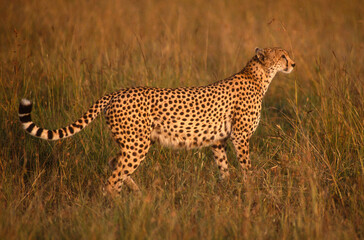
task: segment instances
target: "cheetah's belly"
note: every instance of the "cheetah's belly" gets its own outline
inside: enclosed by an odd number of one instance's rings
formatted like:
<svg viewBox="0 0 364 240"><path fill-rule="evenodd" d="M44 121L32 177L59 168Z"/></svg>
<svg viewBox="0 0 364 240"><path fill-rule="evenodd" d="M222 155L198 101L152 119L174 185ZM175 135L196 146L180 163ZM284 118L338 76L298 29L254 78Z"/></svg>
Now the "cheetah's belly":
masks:
<svg viewBox="0 0 364 240"><path fill-rule="evenodd" d="M157 122L152 130L151 135L151 140L160 144L164 146L175 148L187 148L189 149L209 146L215 143L224 139L228 138L231 132L231 121L226 121L219 123L215 123L209 126L202 124L197 123L193 124L184 123L184 122L168 124L167 122Z"/></svg>

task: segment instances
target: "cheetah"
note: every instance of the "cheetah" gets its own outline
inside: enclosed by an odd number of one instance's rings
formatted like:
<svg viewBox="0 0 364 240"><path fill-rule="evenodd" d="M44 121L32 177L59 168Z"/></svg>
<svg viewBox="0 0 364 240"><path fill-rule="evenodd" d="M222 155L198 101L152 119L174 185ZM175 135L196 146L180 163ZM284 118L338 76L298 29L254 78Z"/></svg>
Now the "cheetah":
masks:
<svg viewBox="0 0 364 240"><path fill-rule="evenodd" d="M65 127L54 130L43 129L35 124L31 118L32 103L26 99L21 99L19 107L19 116L23 129L32 136L47 140L57 140L69 137L79 132L89 124L102 112L113 136L120 148L120 153L109 162L112 172L104 189L112 195L120 193L123 183L131 190L139 190L137 184L132 180L131 175L145 158L152 143L157 143L174 148L185 148L190 149L211 146L214 159L217 165L222 179L229 177L228 165L226 152L227 140L230 139L234 147L239 162L244 173L252 166L249 157L249 140L259 124L262 100L272 80L277 72L290 73L295 66L287 51L281 48L256 48L254 56L241 71L229 77L206 86L195 87L167 88L138 87L130 88L125 88L104 96L95 102L83 116L73 123Z"/></svg>

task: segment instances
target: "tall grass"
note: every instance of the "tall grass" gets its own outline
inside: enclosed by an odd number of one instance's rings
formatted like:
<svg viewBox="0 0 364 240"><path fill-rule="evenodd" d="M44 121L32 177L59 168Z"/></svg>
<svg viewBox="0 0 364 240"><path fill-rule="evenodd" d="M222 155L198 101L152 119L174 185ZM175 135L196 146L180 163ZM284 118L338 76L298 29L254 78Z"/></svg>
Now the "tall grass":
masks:
<svg viewBox="0 0 364 240"><path fill-rule="evenodd" d="M3 1L0 6L0 239L78 238L105 239L249 239L359 239L364 237L364 102L363 57L364 53L363 6L360 0L344 1L311 1L286 0L280 1L68 1ZM279 74L272 83L264 99L261 123L251 141L253 172L247 183L242 182L242 175L231 145L228 150L231 178L228 182L219 182L217 168L208 149L175 151L158 146L153 146L146 159L133 176L143 192L140 196L124 190L119 199L111 200L101 195L101 188L110 173L106 162L118 152L117 146L112 140L102 117L78 135L62 141L48 142L30 137L21 129L17 115L19 100L24 97L34 100L33 120L46 128L58 128L76 119L99 97L120 88L145 85L164 87L193 86L207 84L226 77L240 70L253 55L257 47L280 46L290 51L298 67L289 75Z"/></svg>

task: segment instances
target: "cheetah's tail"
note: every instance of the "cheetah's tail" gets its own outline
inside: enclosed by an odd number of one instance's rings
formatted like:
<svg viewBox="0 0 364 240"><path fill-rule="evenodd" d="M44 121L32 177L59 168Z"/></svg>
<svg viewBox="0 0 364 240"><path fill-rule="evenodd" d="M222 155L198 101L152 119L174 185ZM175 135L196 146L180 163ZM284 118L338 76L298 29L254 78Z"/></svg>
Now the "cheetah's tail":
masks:
<svg viewBox="0 0 364 240"><path fill-rule="evenodd" d="M73 123L64 128L60 128L55 130L50 130L39 127L33 122L31 118L32 102L26 99L22 99L20 102L18 115L22 124L23 129L31 135L42 139L49 140L56 140L66 138L74 135L79 132L96 118L100 113L108 104L111 98L112 98L112 94L103 97L94 103L84 115Z"/></svg>

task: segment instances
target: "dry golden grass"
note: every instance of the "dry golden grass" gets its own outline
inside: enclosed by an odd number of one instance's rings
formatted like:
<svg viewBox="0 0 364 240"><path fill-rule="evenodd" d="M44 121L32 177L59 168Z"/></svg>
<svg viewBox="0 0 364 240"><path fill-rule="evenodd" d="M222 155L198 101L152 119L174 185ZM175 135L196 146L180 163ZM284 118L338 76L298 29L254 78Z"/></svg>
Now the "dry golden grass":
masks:
<svg viewBox="0 0 364 240"><path fill-rule="evenodd" d="M364 64L364 6L361 1L300 1L296 0L270 1L110 1L45 1L2 1L0 8L0 239L87 239L283 239L364 239ZM30 137L21 129L17 115L19 100L24 97L34 100L33 119L42 126L50 128L61 127L78 118L93 102L104 94L121 88L141 85L167 87L204 85L226 77L240 70L253 55L256 47L280 46L290 51L298 67L289 75L279 74L272 83L264 100L261 123L251 142L253 174L248 183L244 183L231 146L228 151L232 176L227 183L218 182L218 172L209 150L175 151L155 146L133 177L142 189L141 197L123 190L120 199L111 200L102 196L100 189L108 175L107 160L119 151L109 135L102 117L74 138L56 142L47 142Z"/></svg>

